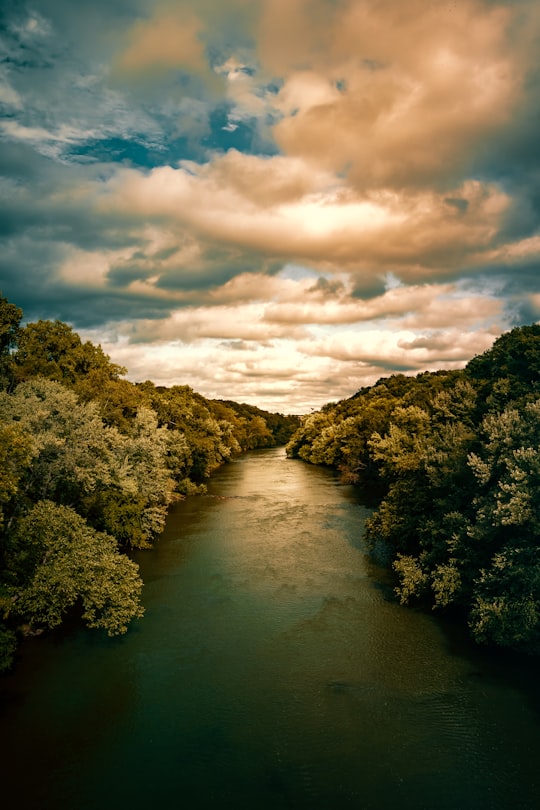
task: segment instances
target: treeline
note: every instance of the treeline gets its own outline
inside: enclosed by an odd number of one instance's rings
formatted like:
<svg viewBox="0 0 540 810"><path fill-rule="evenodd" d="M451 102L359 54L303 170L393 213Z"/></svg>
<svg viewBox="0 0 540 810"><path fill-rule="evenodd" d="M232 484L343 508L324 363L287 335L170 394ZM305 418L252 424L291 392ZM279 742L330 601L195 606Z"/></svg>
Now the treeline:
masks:
<svg viewBox="0 0 540 810"><path fill-rule="evenodd" d="M142 582L136 565L124 551L150 547L162 530L170 503L188 494L204 492L206 480L223 462L247 450L286 443L298 425L298 418L268 413L249 405L206 399L187 386L159 387L150 382L135 385L122 377L127 370L111 362L100 346L82 340L65 322L39 321L21 328L22 310L0 296L0 672L11 666L19 637L59 626L68 615L80 616L88 627L102 628L111 635L123 633L132 619L143 615L140 600Z"/></svg>
<svg viewBox="0 0 540 810"><path fill-rule="evenodd" d="M286 448L289 456L338 469L345 480L376 492L378 505L367 525L366 539L373 556L393 567L397 581L396 591L402 603L424 604L465 617L475 641L538 654L540 650L540 325L519 327L501 336L487 352L472 359L464 370L420 374L414 378L396 374L360 391L354 396L306 417Z"/></svg>

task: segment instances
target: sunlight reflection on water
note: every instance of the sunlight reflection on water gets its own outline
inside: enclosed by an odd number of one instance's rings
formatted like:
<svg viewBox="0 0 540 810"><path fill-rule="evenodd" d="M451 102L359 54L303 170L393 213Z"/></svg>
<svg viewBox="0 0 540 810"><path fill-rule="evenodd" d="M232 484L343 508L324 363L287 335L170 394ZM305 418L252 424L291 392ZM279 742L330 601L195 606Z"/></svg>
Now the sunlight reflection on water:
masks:
<svg viewBox="0 0 540 810"><path fill-rule="evenodd" d="M399 607L378 583L386 577L363 554L360 539L367 511L328 471L287 460L282 450L255 452L225 467L210 484L208 497L191 498L172 509L165 534L155 550L138 554L145 582L146 616L122 639L114 642L95 634L75 631L60 643L51 638L31 642L15 676L4 681L4 739L11 743L3 758L8 788L16 786L20 807L51 808L199 808L292 808L427 808L531 808L539 806L540 790L537 779L537 706L533 703L534 673L473 648L458 631L449 632L431 616Z"/></svg>

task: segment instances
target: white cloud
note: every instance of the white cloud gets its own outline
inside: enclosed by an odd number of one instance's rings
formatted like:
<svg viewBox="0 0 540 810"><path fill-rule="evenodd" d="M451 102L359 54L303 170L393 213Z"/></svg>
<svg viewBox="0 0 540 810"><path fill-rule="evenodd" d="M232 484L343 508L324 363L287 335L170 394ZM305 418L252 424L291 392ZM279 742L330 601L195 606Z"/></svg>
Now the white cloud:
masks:
<svg viewBox="0 0 540 810"><path fill-rule="evenodd" d="M130 370L131 378L186 383L206 394L304 410L347 395L392 371L461 366L522 314L540 312L534 265L540 254L535 186L540 168L535 138L538 113L537 51L540 11L531 3L497 4L475 0L449 4L307 0L187 0L122 4L58 5L52 0L44 16L14 6L6 30L11 71L0 82L0 100L11 113L0 124L5 149L4 220L9 233L1 255L3 294L17 293L38 317L62 317L75 325L102 324L92 337Z"/></svg>
<svg viewBox="0 0 540 810"><path fill-rule="evenodd" d="M20 95L12 86L7 79L0 77L0 103L19 110L22 109L23 103Z"/></svg>

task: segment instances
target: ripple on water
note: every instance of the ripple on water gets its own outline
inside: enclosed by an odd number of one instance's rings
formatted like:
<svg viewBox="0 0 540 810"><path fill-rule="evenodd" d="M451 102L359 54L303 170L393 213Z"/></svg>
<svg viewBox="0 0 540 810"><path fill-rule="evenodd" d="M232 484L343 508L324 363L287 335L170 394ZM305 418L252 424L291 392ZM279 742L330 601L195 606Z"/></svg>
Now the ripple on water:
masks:
<svg viewBox="0 0 540 810"><path fill-rule="evenodd" d="M534 677L512 677L510 670L494 671L488 659L450 638L437 618L398 606L383 573L362 554L361 532L367 512L328 471L286 460L282 450L254 453L222 469L209 484L209 498L190 498L174 506L162 541L153 552L137 554L145 580L146 615L126 637L114 643L86 633L76 634L53 649L47 641L33 649L10 684L13 708L5 715L4 794L16 788L19 806L44 810L144 809L186 807L196 810L284 810L288 808L342 810L509 810L539 807L537 720Z"/></svg>

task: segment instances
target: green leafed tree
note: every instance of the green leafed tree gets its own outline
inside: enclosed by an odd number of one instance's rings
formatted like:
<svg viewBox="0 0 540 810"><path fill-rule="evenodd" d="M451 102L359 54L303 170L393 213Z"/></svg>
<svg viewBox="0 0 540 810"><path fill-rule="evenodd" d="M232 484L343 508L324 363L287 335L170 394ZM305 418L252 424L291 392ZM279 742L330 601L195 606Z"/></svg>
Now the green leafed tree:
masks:
<svg viewBox="0 0 540 810"><path fill-rule="evenodd" d="M502 335L494 342L493 346L481 355L474 357L466 367L466 375L474 381L481 393L479 400L484 414L488 408L493 411L502 409L512 402L523 397L536 397L540 392L540 323L517 327Z"/></svg>
<svg viewBox="0 0 540 810"><path fill-rule="evenodd" d="M470 465L477 480L478 492L474 500L475 513L463 544L475 549L478 574L474 584L470 625L476 638L481 641L540 651L540 499L540 399L519 410L511 406L499 415L488 414L483 423L484 441L479 451L470 455Z"/></svg>
<svg viewBox="0 0 540 810"><path fill-rule="evenodd" d="M13 352L17 345L20 332L20 323L23 313L21 309L12 304L6 299L0 296L0 389L10 388L14 382L14 371Z"/></svg>
<svg viewBox="0 0 540 810"><path fill-rule="evenodd" d="M383 437L375 433L370 443L382 473L389 482L388 491L367 525L368 543L376 550L383 549L387 560L394 561L394 569L398 575L397 595L403 603L419 598L443 607L463 602L466 582L471 578L467 555L456 550L456 536L461 533L471 506L471 496L475 482L468 463L468 455L477 439L469 416L475 409L474 391L468 383L459 380L454 388L437 394L428 405L430 413L416 406L398 407L392 415L388 431Z"/></svg>
<svg viewBox="0 0 540 810"><path fill-rule="evenodd" d="M123 437L122 447L120 451L117 481L122 492L127 499L132 498L142 506L138 520L143 542L135 543L127 537L127 545L142 547L146 546L163 530L169 504L172 500L175 487L171 474L169 459L169 451L178 452L178 442L165 427L158 427L157 417L153 410L143 407L138 410L135 418L132 422L130 435Z"/></svg>
<svg viewBox="0 0 540 810"><path fill-rule="evenodd" d="M136 564L118 552L116 540L105 533L95 531L73 509L45 500L37 503L19 522L10 540L11 547L9 560L8 579L13 613L33 629L57 627L69 611L78 610L87 627L104 629L110 636L125 633L130 622L143 614L140 598L142 584Z"/></svg>
<svg viewBox="0 0 540 810"><path fill-rule="evenodd" d="M18 338L18 347L15 357L15 372L18 380L25 380L38 375L71 385L90 375L95 376L97 392L100 383L107 379L116 379L126 371L123 367L113 364L100 347L89 342L83 343L77 333L67 324L58 320L54 321L40 320L21 329Z"/></svg>
<svg viewBox="0 0 540 810"><path fill-rule="evenodd" d="M26 433L19 423L4 423L0 422L0 534L4 528L4 510L18 494L20 481L24 476L36 451L31 436Z"/></svg>
<svg viewBox="0 0 540 810"><path fill-rule="evenodd" d="M310 463L322 463L320 448L315 458L312 458L314 442L320 437L324 430L333 424L333 418L324 412L315 412L302 418L300 426L290 440L286 448L288 455L293 458L299 458Z"/></svg>
<svg viewBox="0 0 540 810"><path fill-rule="evenodd" d="M32 443L34 459L27 467L20 484L20 495L32 502L42 499L49 499L62 503L76 505L87 495L97 488L112 485L121 438L116 430L104 428L96 403L81 404L74 393L57 382L37 377L19 385L12 394L0 393L0 423L12 429L18 427Z"/></svg>
<svg viewBox="0 0 540 810"><path fill-rule="evenodd" d="M162 529L174 487L169 468L169 449L172 438L164 428L158 428L155 414L149 409L141 408L131 423L130 435L121 434L116 428L104 426L97 402L80 403L74 392L55 381L37 377L20 384L12 394L0 393L0 423L7 431L20 430L31 444L32 462L19 471L16 499L11 502L11 512L19 512L35 501L46 499L74 508L96 528L114 535L123 547L147 547Z"/></svg>

